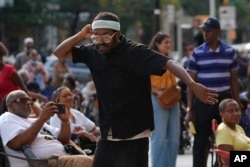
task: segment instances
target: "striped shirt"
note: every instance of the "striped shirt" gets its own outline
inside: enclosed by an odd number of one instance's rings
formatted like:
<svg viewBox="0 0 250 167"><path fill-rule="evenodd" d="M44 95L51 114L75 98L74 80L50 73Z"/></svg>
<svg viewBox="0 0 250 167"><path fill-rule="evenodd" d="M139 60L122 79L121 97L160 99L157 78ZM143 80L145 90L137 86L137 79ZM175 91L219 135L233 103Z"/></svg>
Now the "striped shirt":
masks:
<svg viewBox="0 0 250 167"><path fill-rule="evenodd" d="M230 89L231 85L230 78L230 72L234 70L238 70L238 65L236 51L230 46L226 44L221 41L219 41L219 47L214 51L205 43L196 48L190 58L190 61L187 69L188 71L197 73L197 82L198 82L204 85L209 88L211 88L217 90L217 92L221 92Z"/></svg>

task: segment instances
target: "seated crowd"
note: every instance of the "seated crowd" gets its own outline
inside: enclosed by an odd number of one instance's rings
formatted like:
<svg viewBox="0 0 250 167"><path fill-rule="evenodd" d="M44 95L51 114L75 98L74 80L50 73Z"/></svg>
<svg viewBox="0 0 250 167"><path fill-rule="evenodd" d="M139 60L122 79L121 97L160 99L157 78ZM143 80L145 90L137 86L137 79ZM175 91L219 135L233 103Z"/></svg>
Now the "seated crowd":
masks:
<svg viewBox="0 0 250 167"><path fill-rule="evenodd" d="M20 90L16 90L9 93L6 98L6 103L8 112L3 113L0 117L0 136L1 136L4 148L6 153L22 156L24 156L21 150L21 146L25 145L29 145L33 151L36 156L42 158L46 158L51 156L56 155L60 156L59 161L61 166L70 167L70 166L75 167L79 166L84 167L91 167L92 163L92 157L83 155L70 155L65 151L64 144L70 144L70 127L69 116L68 112L63 113L59 114L54 102L50 101L44 105L38 118L30 118L32 101L28 95L24 91ZM60 127L58 128L53 127L46 123L55 113L61 121ZM11 166L28 166L27 162L19 160L14 158L8 157ZM40 131L45 129L51 133L46 134L40 133ZM50 161L48 166L54 166L56 165L54 161Z"/></svg>

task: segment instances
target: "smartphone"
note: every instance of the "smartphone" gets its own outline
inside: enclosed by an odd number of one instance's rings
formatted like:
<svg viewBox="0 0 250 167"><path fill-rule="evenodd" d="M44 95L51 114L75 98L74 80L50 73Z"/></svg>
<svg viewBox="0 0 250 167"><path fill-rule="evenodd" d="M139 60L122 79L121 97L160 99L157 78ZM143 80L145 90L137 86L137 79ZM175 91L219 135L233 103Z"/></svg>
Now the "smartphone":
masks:
<svg viewBox="0 0 250 167"><path fill-rule="evenodd" d="M61 113L65 113L65 105L60 103L56 103L53 105L57 106L58 111L59 115Z"/></svg>

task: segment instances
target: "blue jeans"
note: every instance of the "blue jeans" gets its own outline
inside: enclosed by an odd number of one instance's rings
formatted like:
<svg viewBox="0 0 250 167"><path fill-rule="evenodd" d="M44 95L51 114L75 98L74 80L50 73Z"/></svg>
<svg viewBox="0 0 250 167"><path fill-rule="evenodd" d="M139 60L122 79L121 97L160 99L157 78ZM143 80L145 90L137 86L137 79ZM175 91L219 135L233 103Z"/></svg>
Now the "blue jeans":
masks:
<svg viewBox="0 0 250 167"><path fill-rule="evenodd" d="M152 167L175 167L179 148L180 123L180 114L179 103L175 104L172 108L167 110L162 108L157 101L157 98L154 96L152 96L152 100L154 112L154 118L155 128L152 132L152 135L150 141L151 157Z"/></svg>

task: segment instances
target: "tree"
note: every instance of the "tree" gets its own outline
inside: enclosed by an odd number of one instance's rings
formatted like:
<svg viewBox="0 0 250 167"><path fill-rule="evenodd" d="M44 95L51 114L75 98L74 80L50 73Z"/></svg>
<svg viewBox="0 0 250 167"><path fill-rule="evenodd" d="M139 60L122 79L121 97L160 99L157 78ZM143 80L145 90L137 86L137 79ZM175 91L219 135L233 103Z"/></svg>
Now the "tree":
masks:
<svg viewBox="0 0 250 167"><path fill-rule="evenodd" d="M22 39L26 36L34 36L36 42L40 47L43 43L43 31L45 26L50 25L54 25L59 27L63 27L71 30L71 34L75 32L77 25L79 12L89 9L93 9L94 4L92 0L85 1L85 3L82 3L82 0L73 0L75 1L67 0L16 0L13 6L7 6L1 9L0 10L0 40L5 42L11 52L16 52L21 49L22 43ZM92 3L92 8L86 5L91 5ZM70 26L66 27L64 26L69 24Z"/></svg>

